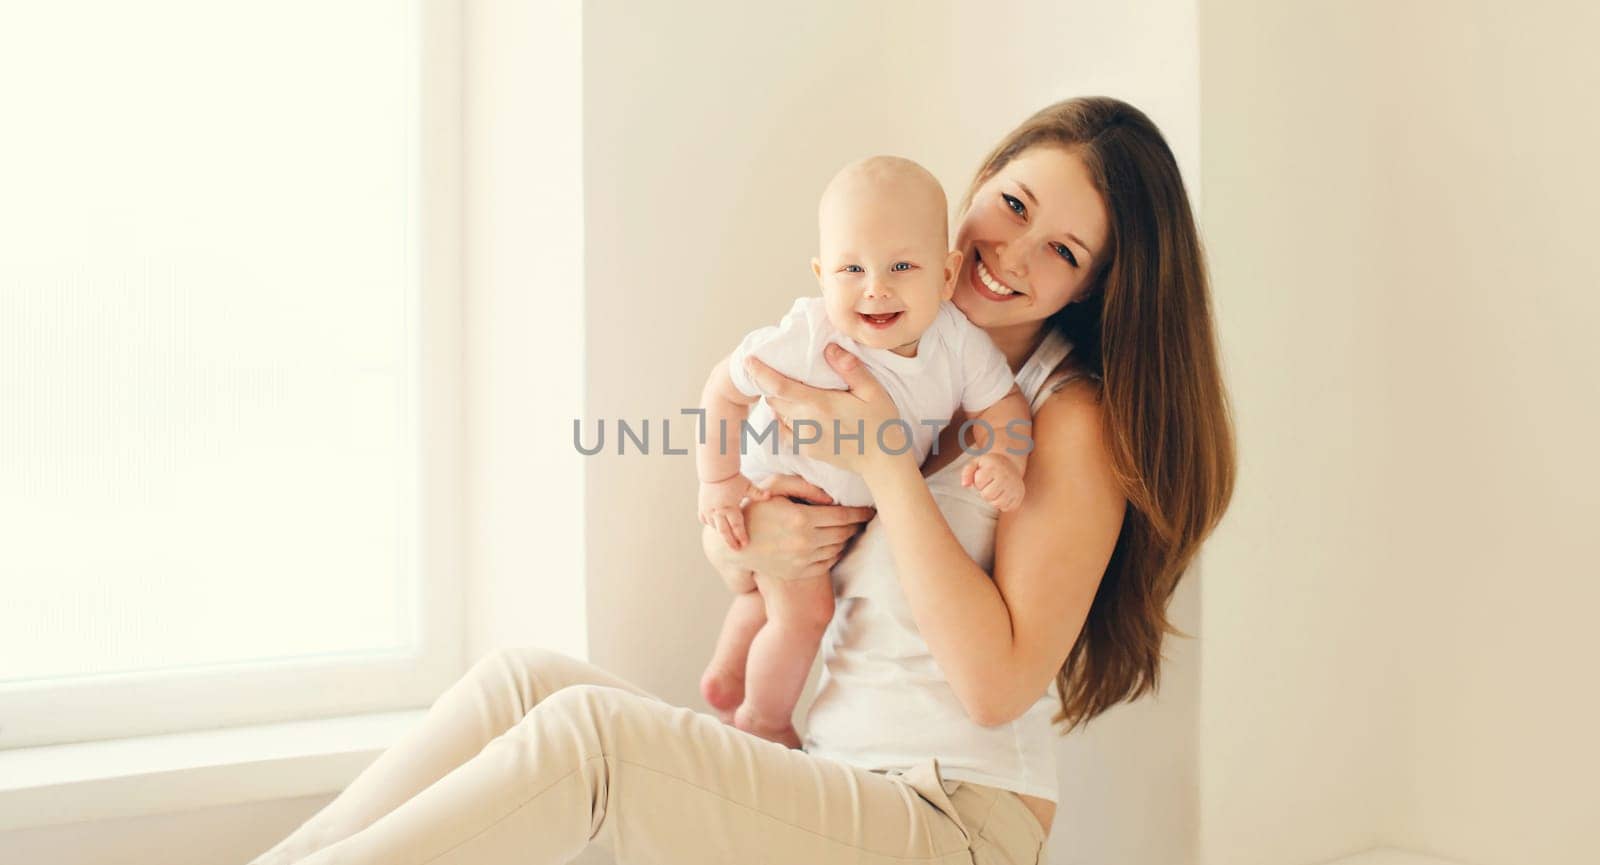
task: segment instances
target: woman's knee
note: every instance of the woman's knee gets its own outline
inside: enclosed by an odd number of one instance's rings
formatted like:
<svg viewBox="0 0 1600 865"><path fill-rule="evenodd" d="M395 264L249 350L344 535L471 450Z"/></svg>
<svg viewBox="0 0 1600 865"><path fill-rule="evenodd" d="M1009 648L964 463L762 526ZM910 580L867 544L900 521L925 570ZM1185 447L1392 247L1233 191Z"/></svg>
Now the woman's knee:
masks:
<svg viewBox="0 0 1600 865"><path fill-rule="evenodd" d="M499 648L486 654L475 663L465 679L477 683L480 687L497 691L510 687L530 706L567 687L584 684L598 685L633 693L645 698L660 699L649 692L592 664L553 650L535 647Z"/></svg>
<svg viewBox="0 0 1600 865"><path fill-rule="evenodd" d="M521 682L531 678L549 678L556 672L573 663L572 659L558 652L536 647L496 648L481 656L469 670L468 677L475 679L502 682L508 680Z"/></svg>
<svg viewBox="0 0 1600 865"><path fill-rule="evenodd" d="M624 690L609 686L589 683L567 685L552 693L544 700L524 720L524 725L536 725L547 721L552 717L560 717L566 722L561 725L563 729L582 731L601 743L610 740L619 722L643 699Z"/></svg>

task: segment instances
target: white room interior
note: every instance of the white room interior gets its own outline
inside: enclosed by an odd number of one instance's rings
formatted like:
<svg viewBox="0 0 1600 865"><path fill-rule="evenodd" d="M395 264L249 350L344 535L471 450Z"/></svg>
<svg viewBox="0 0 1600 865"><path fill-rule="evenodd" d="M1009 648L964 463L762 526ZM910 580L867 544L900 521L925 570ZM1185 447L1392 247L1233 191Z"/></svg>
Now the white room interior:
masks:
<svg viewBox="0 0 1600 865"><path fill-rule="evenodd" d="M837 164L867 152L899 152L929 165L955 200L988 145L1033 109L1064 96L1104 92L1143 107L1168 135L1201 216L1239 445L1240 481L1229 514L1178 594L1173 620L1196 639L1172 639L1160 696L1113 711L1059 743L1062 798L1047 860L1075 865L1576 865L1600 860L1593 786L1600 778L1600 708L1587 670L1598 655L1584 626L1600 603L1579 520L1597 512L1597 347L1581 330L1600 315L1600 266L1583 236L1600 224L1600 122L1585 110L1600 82L1600 66L1584 52L1600 13L1573 3L1275 3L1268 0L1139 0L1127 4L826 1L799 7L707 2L428 3L430 41L454 70L438 122L460 129L439 188L460 232L433 263L460 274L459 665L494 647L535 643L586 657L674 702L700 707L697 683L728 597L699 554L688 459L575 455L573 418L669 418L695 399L707 368L753 325L777 317L810 282L815 195ZM134 743L0 751L0 861L63 863L242 863L322 805L422 704L362 719ZM582 370L552 386L540 369Z"/></svg>

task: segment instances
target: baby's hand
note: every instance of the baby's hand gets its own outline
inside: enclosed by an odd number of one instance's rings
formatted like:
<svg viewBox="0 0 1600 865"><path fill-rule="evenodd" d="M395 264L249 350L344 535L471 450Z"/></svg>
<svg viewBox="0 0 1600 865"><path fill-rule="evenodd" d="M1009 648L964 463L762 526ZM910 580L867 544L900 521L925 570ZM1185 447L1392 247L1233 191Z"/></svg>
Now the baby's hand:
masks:
<svg viewBox="0 0 1600 865"><path fill-rule="evenodd" d="M754 484L740 472L720 481L712 482L701 482L698 497L699 519L702 524L716 528L729 548L739 550L749 541L742 513L742 503L747 498L753 501L766 500L771 494Z"/></svg>
<svg viewBox="0 0 1600 865"><path fill-rule="evenodd" d="M977 457L965 467L962 476L962 484L976 489L984 500L1002 512L1013 510L1022 502L1025 490L1020 462L1017 458L992 450Z"/></svg>

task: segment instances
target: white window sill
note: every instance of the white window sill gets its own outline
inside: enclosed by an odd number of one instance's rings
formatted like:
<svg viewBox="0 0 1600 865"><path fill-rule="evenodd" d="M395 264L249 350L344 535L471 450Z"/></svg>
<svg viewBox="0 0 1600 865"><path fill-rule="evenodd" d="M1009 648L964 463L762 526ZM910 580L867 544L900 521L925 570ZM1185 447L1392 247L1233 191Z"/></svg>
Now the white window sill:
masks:
<svg viewBox="0 0 1600 865"><path fill-rule="evenodd" d="M0 831L151 814L338 792L426 711L421 709L332 718L0 751Z"/></svg>

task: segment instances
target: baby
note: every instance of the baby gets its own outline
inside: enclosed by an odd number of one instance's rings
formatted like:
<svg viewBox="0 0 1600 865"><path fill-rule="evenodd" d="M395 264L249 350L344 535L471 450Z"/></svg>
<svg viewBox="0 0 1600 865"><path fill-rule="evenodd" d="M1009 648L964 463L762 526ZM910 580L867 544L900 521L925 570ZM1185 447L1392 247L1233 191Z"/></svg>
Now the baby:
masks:
<svg viewBox="0 0 1600 865"><path fill-rule="evenodd" d="M746 541L741 503L768 496L757 484L775 474L797 474L826 491L838 505L871 506L871 494L860 476L778 446L775 433L759 441L774 416L743 364L752 354L784 375L819 387L844 389L845 383L824 360L823 347L832 342L855 354L892 397L912 440L904 442L905 427L884 430L882 442L891 449L907 444L919 464L928 456L940 428L960 409L988 425L974 424L979 437L973 452L988 449L969 466L963 479L999 510L1012 510L1022 501L1024 457L1001 445L999 432L1029 416L1002 352L950 302L962 255L949 249L946 200L938 181L915 161L880 155L847 165L827 185L819 206L820 250L812 265L822 296L798 299L779 324L754 331L712 372L703 393L705 433L697 449L700 518L736 550ZM800 748L791 717L833 610L834 592L830 575L783 581L755 573L752 588L733 601L702 683L702 694L726 722L767 739ZM865 446L876 446L878 430L864 430ZM746 420L754 435L740 435Z"/></svg>

